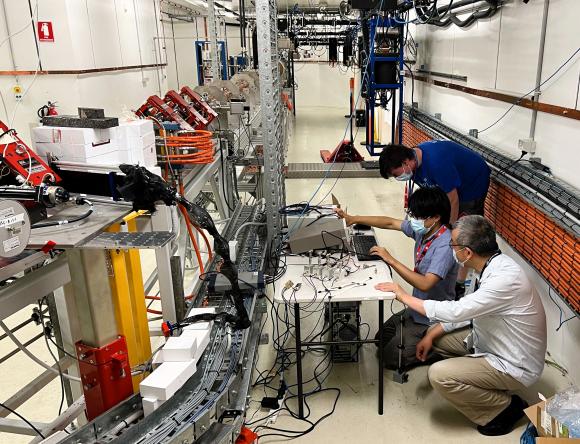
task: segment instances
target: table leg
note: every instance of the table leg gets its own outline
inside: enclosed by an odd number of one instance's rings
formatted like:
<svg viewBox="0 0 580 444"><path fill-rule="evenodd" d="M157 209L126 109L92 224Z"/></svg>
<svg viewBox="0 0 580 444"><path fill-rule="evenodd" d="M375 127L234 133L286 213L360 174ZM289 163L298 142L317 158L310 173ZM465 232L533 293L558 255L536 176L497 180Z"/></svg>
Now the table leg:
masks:
<svg viewBox="0 0 580 444"><path fill-rule="evenodd" d="M378 397L378 411L379 415L383 415L383 407L384 385L384 334L383 330L384 318L384 300L379 300L379 363L379 381L378 388L379 392Z"/></svg>
<svg viewBox="0 0 580 444"><path fill-rule="evenodd" d="M304 405L303 392L302 369L301 346L300 312L299 304L295 302L294 307L295 328L296 350L296 361L297 377L299 418L302 419L304 418Z"/></svg>

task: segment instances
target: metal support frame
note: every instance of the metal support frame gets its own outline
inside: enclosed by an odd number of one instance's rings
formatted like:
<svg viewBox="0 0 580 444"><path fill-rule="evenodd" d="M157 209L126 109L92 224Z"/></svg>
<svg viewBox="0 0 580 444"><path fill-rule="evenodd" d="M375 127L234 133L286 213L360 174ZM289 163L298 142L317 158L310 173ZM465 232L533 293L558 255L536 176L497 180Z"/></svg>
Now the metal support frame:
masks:
<svg viewBox="0 0 580 444"><path fill-rule="evenodd" d="M404 25L397 22L389 18L378 17L369 20L370 34L369 43L370 47L366 73L367 83L366 115L367 117L367 151L373 156L377 156L381 152L375 152L375 127L374 129L376 103L375 102L375 95L377 91L388 90L392 91L391 106L392 115L391 128L391 143L396 143L397 140L402 142L402 132L403 104L404 99L403 95L404 67ZM398 47L399 51L397 56L377 56L375 53L375 42L378 29L388 29L390 28L398 29ZM384 84L376 83L375 74L375 64L378 63L392 62L397 63L398 73L398 82L390 84Z"/></svg>
<svg viewBox="0 0 580 444"><path fill-rule="evenodd" d="M221 79L220 70L218 42L217 25L214 0L208 0L208 37L210 44L210 48L212 56L212 61L211 70L212 76L214 80Z"/></svg>
<svg viewBox="0 0 580 444"><path fill-rule="evenodd" d="M22 420L18 419L4 418L0 418L0 432L10 433L24 435L37 436L37 433L32 427ZM41 430L48 424L33 421L32 423L37 429Z"/></svg>
<svg viewBox="0 0 580 444"><path fill-rule="evenodd" d="M263 116L263 125L264 173L263 192L266 202L266 209L268 232L268 245L282 228L282 219L279 213L279 208L285 204L285 192L283 170L284 162L283 137L283 111L281 103L281 88L278 68L277 29L277 9L275 0L256 0L257 39L258 45L261 105Z"/></svg>
<svg viewBox="0 0 580 444"><path fill-rule="evenodd" d="M47 370L46 370L25 386L4 402L3 403L11 409L15 410L28 400L39 391L46 386L49 382L58 377L57 373ZM69 357L66 356L60 360L58 364L51 365L53 369L58 370L59 366L64 371L75 363L75 361ZM0 407L0 417L5 417L11 414L11 412Z"/></svg>
<svg viewBox="0 0 580 444"><path fill-rule="evenodd" d="M106 252L102 250L92 250L74 249L66 252L72 277L72 287L77 308L81 337L85 344L96 347L102 346L117 338L118 332L114 306L109 281L110 270Z"/></svg>
<svg viewBox="0 0 580 444"><path fill-rule="evenodd" d="M85 399L83 395L72 404L59 416L53 421L41 429L43 433L47 437L59 431L64 430L67 426L84 412L85 406ZM31 441L31 444L41 442L43 438L37 437Z"/></svg>
<svg viewBox="0 0 580 444"><path fill-rule="evenodd" d="M163 247L156 249L155 253L157 265L157 272L159 287L159 292L161 299L161 306L164 319L173 322L177 322L175 302L173 295L173 286L170 259L172 255L171 245L167 245ZM172 231L171 213L171 208L161 204L151 218L152 229L156 231Z"/></svg>
<svg viewBox="0 0 580 444"><path fill-rule="evenodd" d="M26 275L0 290L0 319L4 319L30 304L35 303L38 299L51 291L60 287L70 281L70 274L67 262L64 257L60 257L51 263L37 270L33 273Z"/></svg>

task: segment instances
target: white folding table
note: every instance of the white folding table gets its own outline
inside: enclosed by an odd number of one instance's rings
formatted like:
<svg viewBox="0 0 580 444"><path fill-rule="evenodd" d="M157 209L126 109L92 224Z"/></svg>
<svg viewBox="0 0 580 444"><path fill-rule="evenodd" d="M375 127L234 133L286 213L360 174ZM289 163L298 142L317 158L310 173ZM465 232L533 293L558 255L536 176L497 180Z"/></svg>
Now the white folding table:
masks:
<svg viewBox="0 0 580 444"><path fill-rule="evenodd" d="M295 319L296 359L298 395L299 417L304 419L304 404L301 347L316 346L324 346L374 343L379 345L378 360L379 369L378 400L378 414L383 415L383 386L384 364L383 360L384 340L383 336L384 310L384 301L395 299L394 293L378 291L374 288L377 283L384 282L392 282L392 277L388 265L381 260L358 262L355 256L352 261L354 267L359 269L339 280L328 280L324 283L319 280L312 279L308 280L304 275L304 266L309 264L309 257L299 256L286 256L287 269L280 279L274 294L274 302L293 306ZM301 337L300 314L300 304L317 302L324 309L322 302L360 302L362 301L378 301L379 340L374 339L345 341L322 341L302 342ZM293 283L292 293L290 298L284 296L289 292L283 288L289 280ZM294 290L299 283L301 284L299 290Z"/></svg>

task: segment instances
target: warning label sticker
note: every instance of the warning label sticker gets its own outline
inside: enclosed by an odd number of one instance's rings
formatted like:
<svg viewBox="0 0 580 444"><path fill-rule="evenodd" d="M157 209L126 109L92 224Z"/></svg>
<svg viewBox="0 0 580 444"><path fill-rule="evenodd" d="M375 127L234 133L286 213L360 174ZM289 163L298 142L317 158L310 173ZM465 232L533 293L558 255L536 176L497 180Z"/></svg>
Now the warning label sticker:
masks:
<svg viewBox="0 0 580 444"><path fill-rule="evenodd" d="M0 210L0 219L3 219L14 215L15 214L13 206L8 208Z"/></svg>
<svg viewBox="0 0 580 444"><path fill-rule="evenodd" d="M19 214L12 216L1 219L0 220L0 228L6 227L17 223L21 223L24 219L24 214Z"/></svg>
<svg viewBox="0 0 580 444"><path fill-rule="evenodd" d="M3 248L5 252L9 252L20 247L20 241L18 237L14 237L3 241Z"/></svg>

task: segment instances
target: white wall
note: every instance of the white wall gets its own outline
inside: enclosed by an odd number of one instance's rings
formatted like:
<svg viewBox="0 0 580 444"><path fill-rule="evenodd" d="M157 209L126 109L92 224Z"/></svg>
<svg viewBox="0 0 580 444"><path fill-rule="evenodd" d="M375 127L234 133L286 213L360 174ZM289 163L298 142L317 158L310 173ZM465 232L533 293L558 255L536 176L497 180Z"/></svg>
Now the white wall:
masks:
<svg viewBox="0 0 580 444"><path fill-rule="evenodd" d="M157 35L158 0L38 0L38 21L52 21L55 39L54 43L39 42L40 58L43 70L78 70L164 63L166 57L157 51L154 39ZM148 68L123 71L76 75L0 76L0 90L7 108L0 107L0 118L9 124L17 107L12 125L26 141L30 141L29 127L37 124L36 110L49 100L57 102L59 114L76 114L79 106L104 108L107 115L116 117L125 109L136 109L149 95L157 93L160 88L166 90L165 69ZM26 30L11 38L14 49L14 61L10 56L4 17L0 10L0 41L4 42L0 48L0 70L37 70L38 62L32 27L24 28L31 22L27 1L6 1L8 25L11 35L22 28ZM21 85L27 93L19 105L11 89L17 84Z"/></svg>
<svg viewBox="0 0 580 444"><path fill-rule="evenodd" d="M295 80L297 84L296 97L297 113L301 106L332 107L342 107L348 114L349 104L349 79L355 76L355 72L351 69L330 65L328 61L328 53L326 48L318 48L318 50L305 46L300 48L301 54L306 50L312 54L311 58L304 58L295 60ZM356 77L356 94L358 94L358 75ZM359 107L365 107L362 98L359 102Z"/></svg>
<svg viewBox="0 0 580 444"><path fill-rule="evenodd" d="M457 82L471 87L498 91L520 96L534 88L544 0L537 0L525 4L520 0L515 0L505 6L493 18L480 21L465 30L454 26L444 29L419 25L414 31L418 45L418 66L423 65L425 69L468 76L468 82ZM509 104L469 95L439 87L435 87L418 81L415 86L415 100L421 109L431 113L442 112L442 120L467 132L470 128L484 129L507 111ZM551 168L555 176L564 180L580 189L580 178L577 173L577 166L580 162L580 122L544 113L538 113L536 136L538 157ZM551 75L580 45L580 35L577 24L580 19L580 3L576 0L550 0L542 81ZM580 323L576 318L564 325L559 332L554 331L559 324L559 310L549 298L547 285L533 268L526 264L512 248L502 242L502 249L520 262L542 296L548 319L549 349L553 356L568 369L576 383L580 382L580 369L576 363L580 351ZM532 111L515 106L505 119L488 131L481 133L480 138L515 156L519 156L518 139L528 138ZM568 107L575 107L580 71L580 56L543 89L540 100L546 103ZM406 80L406 103L411 101L411 82ZM561 302L566 318L572 314Z"/></svg>
<svg viewBox="0 0 580 444"><path fill-rule="evenodd" d="M525 4L520 0L515 0L502 8L493 18L480 21L465 30L454 26L444 29L427 26L417 26L416 39L419 45L417 66L424 65L425 69L468 76L468 82L457 82L471 87L498 91L516 95L527 93L534 88L544 0L539 0ZM477 128L481 130L491 124L507 110L509 104L452 91L417 81L415 98L421 108L431 112L441 112L444 121L463 129ZM537 150L536 154L559 177L580 188L575 166L580 162L580 122L539 112L536 132ZM580 45L580 34L576 25L580 17L580 2L573 0L552 0L550 4L542 80L551 75ZM517 139L528 138L532 111L524 108L516 107L498 124L481 134L480 138L515 156L519 155ZM540 100L545 103L574 108L580 73L580 57L578 57L544 87ZM410 102L410 81L407 81L406 100Z"/></svg>

